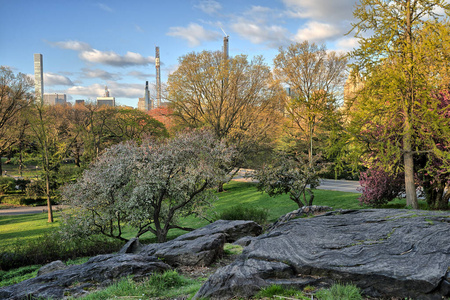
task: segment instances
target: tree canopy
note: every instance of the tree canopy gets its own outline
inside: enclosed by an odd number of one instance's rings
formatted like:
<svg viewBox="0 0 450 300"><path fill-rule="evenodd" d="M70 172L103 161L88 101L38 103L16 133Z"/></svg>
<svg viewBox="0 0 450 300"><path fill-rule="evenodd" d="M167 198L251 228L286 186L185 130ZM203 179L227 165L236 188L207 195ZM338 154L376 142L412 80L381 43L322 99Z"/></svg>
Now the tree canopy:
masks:
<svg viewBox="0 0 450 300"><path fill-rule="evenodd" d="M354 15L357 20L353 29L359 40L359 47L353 51L352 55L355 60L353 67L355 72L359 72L363 81L363 87L350 105L353 111L349 129L355 139L366 145L366 153L371 153L368 163L376 163L388 172L404 172L407 205L418 208L414 175L417 168L415 160L421 153L434 153L442 158L449 154L437 150L431 131L442 137L449 133L445 124L447 121L440 117L438 111L438 102L433 95L448 84L448 40L448 26L436 13L436 8L442 8L447 14L450 6L441 0L409 0L395 1L363 0L356 7Z"/></svg>

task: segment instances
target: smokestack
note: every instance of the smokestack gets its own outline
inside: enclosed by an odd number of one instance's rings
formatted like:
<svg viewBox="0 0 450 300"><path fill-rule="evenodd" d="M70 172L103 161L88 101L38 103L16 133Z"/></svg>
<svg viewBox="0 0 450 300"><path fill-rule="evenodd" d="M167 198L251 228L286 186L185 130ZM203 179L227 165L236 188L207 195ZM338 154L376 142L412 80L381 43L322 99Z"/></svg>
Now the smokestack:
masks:
<svg viewBox="0 0 450 300"><path fill-rule="evenodd" d="M223 55L225 60L227 60L229 57L229 36L225 36L223 39Z"/></svg>

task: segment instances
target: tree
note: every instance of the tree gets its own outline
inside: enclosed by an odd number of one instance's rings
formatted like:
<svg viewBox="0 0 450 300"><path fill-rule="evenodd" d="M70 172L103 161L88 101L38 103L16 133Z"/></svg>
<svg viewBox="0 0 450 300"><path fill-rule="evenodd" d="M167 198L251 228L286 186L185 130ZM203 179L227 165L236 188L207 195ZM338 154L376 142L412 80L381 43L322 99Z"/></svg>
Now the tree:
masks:
<svg viewBox="0 0 450 300"><path fill-rule="evenodd" d="M107 119L106 126L108 134L111 140L115 140L116 142L129 140L140 141L146 136L153 136L157 137L168 136L167 130L163 124L144 112L135 109L121 108L116 108L111 111L111 117Z"/></svg>
<svg viewBox="0 0 450 300"><path fill-rule="evenodd" d="M12 133L14 118L18 112L28 106L29 102L34 98L30 91L33 85L32 81L24 74L20 73L16 75L7 67L0 66L0 157L12 145L17 141L16 136ZM2 174L2 165L0 159L0 174Z"/></svg>
<svg viewBox="0 0 450 300"><path fill-rule="evenodd" d="M258 181L257 186L258 190L266 192L272 197L284 194L289 194L290 199L296 203L299 208L312 205L314 198L313 189L319 186L319 171L317 162L320 156L314 156L311 164L309 158L302 154L293 155L279 154L275 159L273 163L263 167L250 176ZM306 199L306 191L309 195L309 200Z"/></svg>
<svg viewBox="0 0 450 300"><path fill-rule="evenodd" d="M281 88L273 79L270 69L264 62L262 57L256 57L249 61L246 55L239 55L225 60L222 52L212 52L204 51L200 53L191 53L181 57L178 69L169 76L168 83L169 100L175 119L181 127L199 128L204 127L210 128L219 139L224 139L229 143L236 146L237 150L244 156L257 152L259 144L267 144L274 137L268 137L278 125L282 104L280 100Z"/></svg>
<svg viewBox="0 0 450 300"><path fill-rule="evenodd" d="M51 106L44 105L42 100L33 104L31 110L29 110L27 118L30 123L30 129L32 133L41 162L42 174L45 184L45 192L47 200L48 218L48 222L53 222L53 214L51 200L52 193L55 188L52 184L55 182L54 177L60 166L62 159L66 158L74 142L76 141L77 135L71 135L68 129L68 120L60 117L61 110Z"/></svg>
<svg viewBox="0 0 450 300"><path fill-rule="evenodd" d="M305 142L310 164L312 162L313 152L313 139L316 135L316 129L334 114L335 114L338 106L338 95L344 78L343 73L346 67L347 61L346 55L327 50L325 46L317 46L306 41L302 43L291 44L287 49L280 48L279 53L274 60L275 67L274 71L277 77L281 82L289 87L290 93L288 96L286 111L291 124L288 128L288 134L294 136ZM295 135L300 131L300 136Z"/></svg>
<svg viewBox="0 0 450 300"><path fill-rule="evenodd" d="M155 234L159 242L165 242L170 229L177 228L189 230L178 225L179 217L197 213L215 197L209 189L218 183L226 174L220 166L231 162L235 153L233 149L225 146L223 142L217 141L212 133L204 131L192 131L179 134L171 139L158 139L144 140L140 146L133 142L120 143L109 148L91 166L76 183L66 185L62 193L66 204L72 208L66 211L65 221L70 231L87 235L97 233L124 240L122 236L123 225L129 225L136 231L136 238L147 232Z"/></svg>
<svg viewBox="0 0 450 300"><path fill-rule="evenodd" d="M372 142L360 135L369 126L391 122L400 129L399 139L389 135L388 131L383 132L376 148L384 148L385 160L378 156L385 170L392 172L392 164L400 167L404 172L407 205L418 208L414 175L415 166L414 158L422 152L433 152L439 154L435 149L432 139L427 139L420 149L414 147L422 128L442 128L441 120L435 112L429 113L429 109L421 104L432 103L432 91L439 88L446 76L441 70L448 69L441 64L448 64L444 58L449 56L446 44L438 40L446 37L440 33L449 31L437 19L436 8L443 8L447 13L450 6L441 0L404 0L400 1L374 0L363 0L356 7L354 15L358 22L352 27L359 40L359 47L351 53L355 61L355 69L362 73L364 80L364 86L356 98L357 103L353 120L353 136L366 143ZM373 33L370 37L365 36L367 32Z"/></svg>

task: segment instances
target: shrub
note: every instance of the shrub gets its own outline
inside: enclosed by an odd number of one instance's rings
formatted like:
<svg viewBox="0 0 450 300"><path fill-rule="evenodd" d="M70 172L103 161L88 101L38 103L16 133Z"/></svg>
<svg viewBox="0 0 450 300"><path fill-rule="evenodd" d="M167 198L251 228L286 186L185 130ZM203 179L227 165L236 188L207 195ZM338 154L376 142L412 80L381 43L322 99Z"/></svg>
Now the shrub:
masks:
<svg viewBox="0 0 450 300"><path fill-rule="evenodd" d="M7 270L24 266L41 264L45 264L57 260L64 260L73 259L78 257L89 256L114 252L119 250L123 244L119 241L112 239L108 239L102 236L94 236L90 238L75 238L70 240L66 240L57 232L44 235L37 239L21 241L18 241L5 252L0 253L0 270Z"/></svg>
<svg viewBox="0 0 450 300"><path fill-rule="evenodd" d="M4 195L0 197L0 202L2 203L16 205L38 206L42 205L46 205L47 203L45 198L32 197L32 198L26 196L22 194L7 194L9 195ZM51 199L52 205L56 204L55 199L53 198Z"/></svg>
<svg viewBox="0 0 450 300"><path fill-rule="evenodd" d="M379 206L385 204L401 195L404 191L404 176L402 173L394 174L390 174L380 169L370 169L365 172L361 172L360 177L360 181L361 188L357 189L363 193L359 199L362 204L366 204L370 206Z"/></svg>
<svg viewBox="0 0 450 300"><path fill-rule="evenodd" d="M10 177L0 177L0 194L3 194L14 191L15 189L15 179Z"/></svg>
<svg viewBox="0 0 450 300"><path fill-rule="evenodd" d="M220 214L219 213L218 219L227 220L251 220L257 223L262 224L266 223L268 216L268 212L267 210L249 206L238 205L238 206L231 207L227 209Z"/></svg>
<svg viewBox="0 0 450 300"><path fill-rule="evenodd" d="M31 181L27 179L16 179L15 184L18 188L21 192L25 191L27 185L30 184Z"/></svg>
<svg viewBox="0 0 450 300"><path fill-rule="evenodd" d="M28 197L32 197L36 199L38 198L46 195L45 188L45 182L42 180L37 180L30 182L26 187L26 193Z"/></svg>

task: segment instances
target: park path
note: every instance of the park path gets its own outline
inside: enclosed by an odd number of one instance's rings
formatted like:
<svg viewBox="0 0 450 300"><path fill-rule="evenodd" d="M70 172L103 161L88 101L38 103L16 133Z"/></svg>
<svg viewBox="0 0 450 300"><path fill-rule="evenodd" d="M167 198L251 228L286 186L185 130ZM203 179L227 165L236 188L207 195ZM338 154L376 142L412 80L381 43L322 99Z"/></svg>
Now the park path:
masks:
<svg viewBox="0 0 450 300"><path fill-rule="evenodd" d="M0 209L0 216L15 215L31 214L42 213L47 213L47 206L36 206L34 207L25 206L21 207L16 207L5 209ZM52 206L53 212L55 212L62 209L62 205L54 205Z"/></svg>

